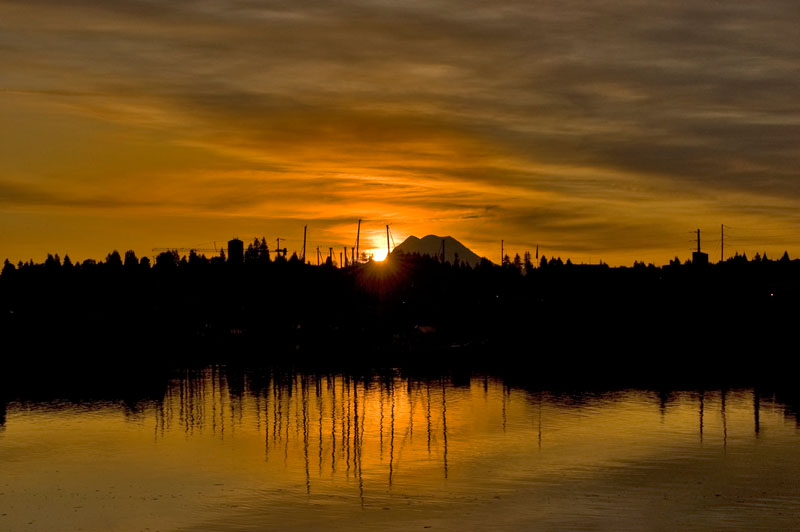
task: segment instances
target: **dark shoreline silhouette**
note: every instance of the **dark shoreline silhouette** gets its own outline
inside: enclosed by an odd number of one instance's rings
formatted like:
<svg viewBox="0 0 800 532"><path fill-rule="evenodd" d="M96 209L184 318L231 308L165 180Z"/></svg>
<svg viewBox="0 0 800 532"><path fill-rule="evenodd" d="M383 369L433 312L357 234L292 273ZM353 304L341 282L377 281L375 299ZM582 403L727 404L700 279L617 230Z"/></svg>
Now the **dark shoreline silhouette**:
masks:
<svg viewBox="0 0 800 532"><path fill-rule="evenodd" d="M79 265L50 256L44 264L6 265L0 278L0 331L4 340L2 363L9 374L44 365L57 371L77 368L135 373L206 361L287 364L324 369L330 367L483 368L523 375L526 380L547 383L685 383L793 381L800 297L800 260L750 260L738 256L722 263L701 266L676 262L662 268L637 263L633 268L566 264L559 259L497 266L485 260L473 268L427 256L392 254L387 261L358 264L343 268L306 265L295 256L270 258L267 250L251 244L240 263L195 255L180 258L176 252L161 253L153 266L129 252L124 259L115 251L102 263L87 261Z"/></svg>

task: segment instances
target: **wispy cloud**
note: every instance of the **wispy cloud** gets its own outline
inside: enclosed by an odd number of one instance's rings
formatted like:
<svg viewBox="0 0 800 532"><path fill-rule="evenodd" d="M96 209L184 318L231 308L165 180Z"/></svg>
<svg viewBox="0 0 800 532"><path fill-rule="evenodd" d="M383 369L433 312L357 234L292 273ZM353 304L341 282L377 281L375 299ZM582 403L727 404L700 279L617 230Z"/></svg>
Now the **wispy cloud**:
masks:
<svg viewBox="0 0 800 532"><path fill-rule="evenodd" d="M794 208L800 199L800 136L798 7L791 1L705 3L620 0L602 3L580 0L553 3L457 1L398 2L360 1L290 3L253 0L151 2L147 1L33 0L22 2L0 0L0 110L6 118L0 153L0 207L9 213L63 208L84 216L102 209L128 213L132 224L149 215L195 212L211 218L258 217L281 228L286 219L313 219L324 225L327 238L350 242L344 219L361 217L394 222L397 233L448 232L488 255L501 237L520 248L542 243L559 254L626 262L642 257L660 261L686 251L682 235L698 225L711 228L736 218L754 229L742 246L759 244L757 227L783 239L780 245L800 252L800 216Z"/></svg>

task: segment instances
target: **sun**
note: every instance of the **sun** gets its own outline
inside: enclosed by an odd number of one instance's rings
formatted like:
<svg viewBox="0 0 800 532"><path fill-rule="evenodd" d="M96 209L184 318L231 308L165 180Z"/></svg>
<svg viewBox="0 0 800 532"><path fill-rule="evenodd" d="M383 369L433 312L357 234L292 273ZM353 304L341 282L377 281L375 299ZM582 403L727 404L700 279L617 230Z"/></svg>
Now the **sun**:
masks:
<svg viewBox="0 0 800 532"><path fill-rule="evenodd" d="M386 249L383 249L380 248L372 250L372 254L373 260L378 261L384 261L388 253Z"/></svg>

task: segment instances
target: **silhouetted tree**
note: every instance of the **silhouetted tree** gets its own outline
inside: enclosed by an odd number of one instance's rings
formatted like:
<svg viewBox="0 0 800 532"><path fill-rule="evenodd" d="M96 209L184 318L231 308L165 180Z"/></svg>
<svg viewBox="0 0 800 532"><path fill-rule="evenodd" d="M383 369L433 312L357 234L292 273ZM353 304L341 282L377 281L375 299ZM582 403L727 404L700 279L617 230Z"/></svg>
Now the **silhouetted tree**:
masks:
<svg viewBox="0 0 800 532"><path fill-rule="evenodd" d="M135 253L132 249L125 252L124 261L124 267L128 270L134 270L138 267L139 263Z"/></svg>
<svg viewBox="0 0 800 532"><path fill-rule="evenodd" d="M2 273L0 273L0 276L5 276L14 274L12 272L16 271L16 269L12 263L6 258L4 262L4 266L2 270Z"/></svg>
<svg viewBox="0 0 800 532"><path fill-rule="evenodd" d="M244 262L247 264L254 264L258 262L259 254L259 248L260 242L256 237L253 243L249 244L244 254Z"/></svg>
<svg viewBox="0 0 800 532"><path fill-rule="evenodd" d="M75 268L68 254L64 256L63 263L63 269L67 271L71 271Z"/></svg>
<svg viewBox="0 0 800 532"><path fill-rule="evenodd" d="M789 259L788 251L785 251L780 260L780 262L785 263L790 262L790 257Z"/></svg>
<svg viewBox="0 0 800 532"><path fill-rule="evenodd" d="M523 269L522 268L522 260L519 254L520 253L516 253L512 263L513 267L519 270Z"/></svg>
<svg viewBox="0 0 800 532"><path fill-rule="evenodd" d="M44 263L46 270L52 271L60 269L61 265L60 260L57 253L55 256L48 254L47 258Z"/></svg>
<svg viewBox="0 0 800 532"><path fill-rule="evenodd" d="M159 270L167 271L176 269L178 265L179 261L179 256L177 251L172 250L160 253L156 258L155 268Z"/></svg>
<svg viewBox="0 0 800 532"><path fill-rule="evenodd" d="M271 261L270 254L268 246L264 237L263 236L258 248L258 259L259 263L268 263Z"/></svg>
<svg viewBox="0 0 800 532"><path fill-rule="evenodd" d="M115 250L107 256L105 262L106 266L113 270L117 270L122 268L122 260L120 255L118 251Z"/></svg>
<svg viewBox="0 0 800 532"><path fill-rule="evenodd" d="M149 258L145 256L140 259L140 268L144 270L149 270L151 266L151 262Z"/></svg>
<svg viewBox="0 0 800 532"><path fill-rule="evenodd" d="M191 250L188 259L188 264L193 267L198 267L206 265L210 262L209 261L204 254L198 254L195 250Z"/></svg>

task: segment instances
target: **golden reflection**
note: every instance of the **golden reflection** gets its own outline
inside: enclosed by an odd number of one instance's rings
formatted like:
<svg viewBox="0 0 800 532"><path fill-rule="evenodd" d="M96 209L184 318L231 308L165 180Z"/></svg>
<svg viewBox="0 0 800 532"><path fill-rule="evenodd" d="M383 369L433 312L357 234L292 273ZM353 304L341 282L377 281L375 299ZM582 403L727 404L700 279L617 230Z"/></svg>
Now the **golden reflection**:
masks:
<svg viewBox="0 0 800 532"><path fill-rule="evenodd" d="M79 523L86 529L97 529L96 519L111 519L144 529L152 524L140 508L146 492L148 513L177 528L205 515L207 519L236 515L245 522L253 512L279 512L286 520L273 522L290 527L322 507L326 518L388 509L401 510L394 518L406 519L408 508L457 508L460 515L477 505L496 506L514 493L525 494L507 510L518 516L537 514L529 501L548 498L572 512L576 484L589 491L620 490L620 484L649 485L657 494L678 482L695 494L685 504L699 504L741 479L740 470L728 471L726 464L748 469L747 475L771 480L798 471L796 422L785 423L792 410L752 390L732 390L664 393L635 390L601 393L567 393L539 390L525 391L484 376L456 382L448 378L408 378L391 371L379 376L321 375L285 371L243 372L222 365L206 369L181 371L168 385L163 398L123 407L116 404L35 406L12 403L0 405L0 458L4 463L5 497L21 517L35 511L30 493L51 501L48 511L54 530L59 515L74 518L74 502L63 493L83 493L95 516ZM217 521L202 530L228 528ZM771 484L762 489L772 494L776 487Z"/></svg>

